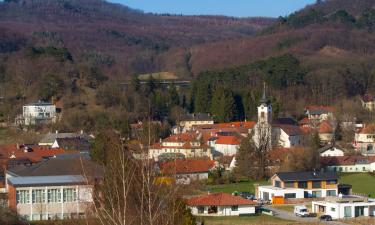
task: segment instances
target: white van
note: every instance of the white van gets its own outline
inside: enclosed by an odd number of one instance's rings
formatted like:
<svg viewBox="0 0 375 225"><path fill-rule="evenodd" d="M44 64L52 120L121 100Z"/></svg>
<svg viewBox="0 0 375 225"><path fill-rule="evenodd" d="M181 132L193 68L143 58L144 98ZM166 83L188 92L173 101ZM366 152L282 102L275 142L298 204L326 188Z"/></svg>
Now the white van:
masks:
<svg viewBox="0 0 375 225"><path fill-rule="evenodd" d="M294 213L296 216L305 217L309 216L309 212L306 206L304 205L298 205L300 206L295 206L294 209Z"/></svg>

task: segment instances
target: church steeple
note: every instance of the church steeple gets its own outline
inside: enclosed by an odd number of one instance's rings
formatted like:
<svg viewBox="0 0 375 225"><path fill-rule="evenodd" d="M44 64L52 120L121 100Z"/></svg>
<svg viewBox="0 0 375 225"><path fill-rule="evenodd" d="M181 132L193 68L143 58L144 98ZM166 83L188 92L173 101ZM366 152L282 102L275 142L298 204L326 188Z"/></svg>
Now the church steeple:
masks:
<svg viewBox="0 0 375 225"><path fill-rule="evenodd" d="M260 98L260 103L263 104L267 104L266 89L266 84L264 81L263 86L263 94L261 100Z"/></svg>

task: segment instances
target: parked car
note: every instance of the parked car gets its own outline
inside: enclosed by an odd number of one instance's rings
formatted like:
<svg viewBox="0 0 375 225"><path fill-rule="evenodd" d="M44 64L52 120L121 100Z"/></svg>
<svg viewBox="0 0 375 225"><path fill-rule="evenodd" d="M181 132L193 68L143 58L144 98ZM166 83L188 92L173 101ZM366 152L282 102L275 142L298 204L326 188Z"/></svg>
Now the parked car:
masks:
<svg viewBox="0 0 375 225"><path fill-rule="evenodd" d="M239 194L242 198L250 200L255 200L256 199L254 195L253 195L249 192L240 192Z"/></svg>
<svg viewBox="0 0 375 225"><path fill-rule="evenodd" d="M307 217L309 216L309 212L306 206L304 205L298 205L294 207L294 214L297 216L303 217Z"/></svg>
<svg viewBox="0 0 375 225"><path fill-rule="evenodd" d="M310 212L308 216L309 217L317 217L317 213L312 213Z"/></svg>
<svg viewBox="0 0 375 225"><path fill-rule="evenodd" d="M325 221L332 221L332 217L329 215L322 215L321 217L320 215L320 220Z"/></svg>

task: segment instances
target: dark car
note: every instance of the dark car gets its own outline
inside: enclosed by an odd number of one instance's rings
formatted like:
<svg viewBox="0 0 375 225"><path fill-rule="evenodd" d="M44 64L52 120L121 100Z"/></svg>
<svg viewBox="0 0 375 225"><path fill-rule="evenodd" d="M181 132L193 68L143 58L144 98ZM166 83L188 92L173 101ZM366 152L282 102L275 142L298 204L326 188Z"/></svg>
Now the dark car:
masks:
<svg viewBox="0 0 375 225"><path fill-rule="evenodd" d="M250 200L255 200L255 196L253 195L249 192L240 192L239 194L242 198Z"/></svg>
<svg viewBox="0 0 375 225"><path fill-rule="evenodd" d="M332 217L329 215L322 215L321 217L320 215L320 220L325 221L332 221Z"/></svg>

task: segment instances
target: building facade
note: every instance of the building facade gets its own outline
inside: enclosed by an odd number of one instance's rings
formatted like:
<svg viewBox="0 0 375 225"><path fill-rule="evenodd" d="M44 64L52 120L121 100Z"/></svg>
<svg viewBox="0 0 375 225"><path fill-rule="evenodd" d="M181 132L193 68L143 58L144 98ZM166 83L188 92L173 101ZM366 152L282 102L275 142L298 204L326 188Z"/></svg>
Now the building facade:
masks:
<svg viewBox="0 0 375 225"><path fill-rule="evenodd" d="M46 123L52 123L56 122L57 116L56 110L56 106L50 103L46 103L40 102L39 103L35 103L23 106L23 111L22 118L19 119L15 122L22 125L30 126L28 125L34 125Z"/></svg>

